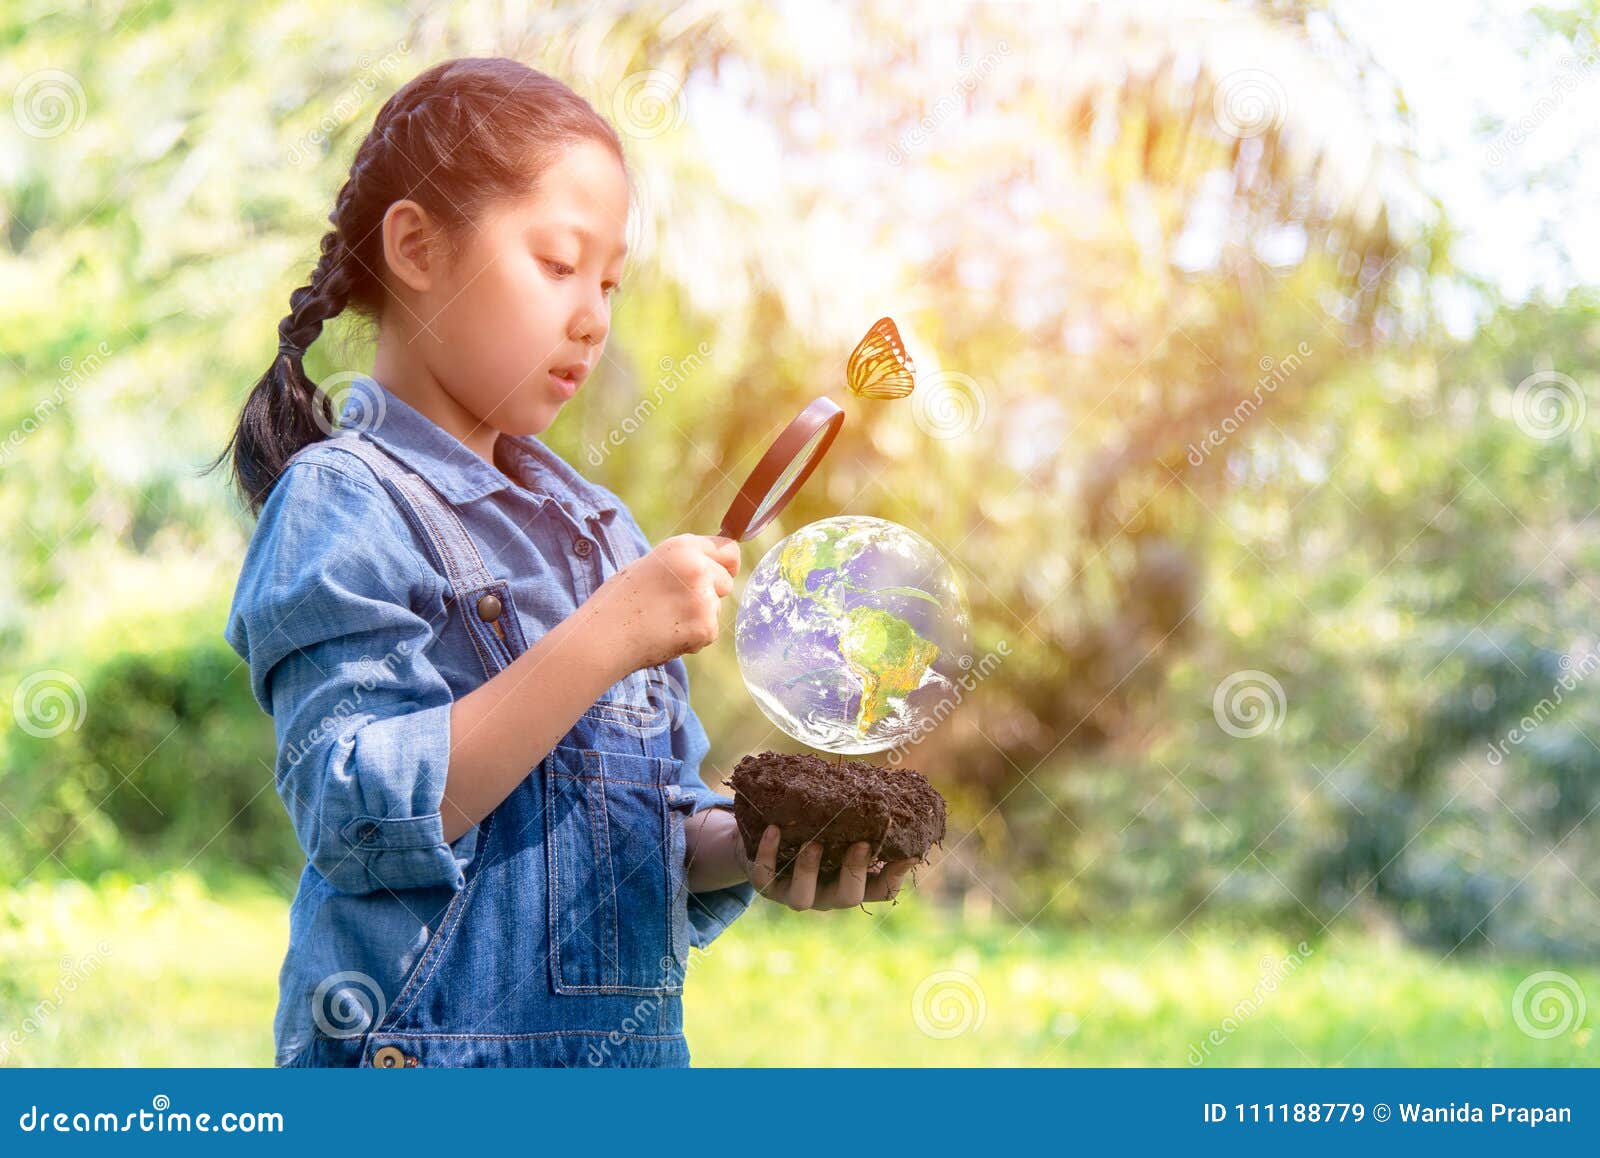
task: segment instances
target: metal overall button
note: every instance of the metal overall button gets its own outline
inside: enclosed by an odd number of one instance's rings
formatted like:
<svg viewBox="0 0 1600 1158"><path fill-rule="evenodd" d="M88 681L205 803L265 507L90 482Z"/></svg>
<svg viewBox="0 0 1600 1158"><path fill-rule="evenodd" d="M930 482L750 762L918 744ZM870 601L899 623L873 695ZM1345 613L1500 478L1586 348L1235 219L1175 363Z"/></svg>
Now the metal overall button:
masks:
<svg viewBox="0 0 1600 1158"><path fill-rule="evenodd" d="M499 619L503 611L503 604L499 597L491 593L486 593L479 598L476 607L477 613L482 622L493 623Z"/></svg>
<svg viewBox="0 0 1600 1158"><path fill-rule="evenodd" d="M407 1055L397 1047L392 1045L379 1048L374 1054L373 1063L376 1068L390 1068L417 1067L419 1063L415 1057Z"/></svg>

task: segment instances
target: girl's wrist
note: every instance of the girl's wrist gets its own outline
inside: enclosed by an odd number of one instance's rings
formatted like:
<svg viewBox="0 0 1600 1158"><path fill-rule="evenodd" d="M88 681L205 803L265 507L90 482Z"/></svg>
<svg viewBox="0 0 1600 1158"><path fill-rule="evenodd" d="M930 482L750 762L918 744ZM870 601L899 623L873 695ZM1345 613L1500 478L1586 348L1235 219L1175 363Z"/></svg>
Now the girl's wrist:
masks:
<svg viewBox="0 0 1600 1158"><path fill-rule="evenodd" d="M736 820L731 809L712 806L686 819L686 838L685 872L690 892L707 892L743 883L749 878L741 854L741 838Z"/></svg>
<svg viewBox="0 0 1600 1158"><path fill-rule="evenodd" d="M634 662L634 653L629 634L624 629L607 587L603 584L580 608L576 619L580 620L583 633L591 647L591 651L612 677L611 684L620 681L643 665Z"/></svg>

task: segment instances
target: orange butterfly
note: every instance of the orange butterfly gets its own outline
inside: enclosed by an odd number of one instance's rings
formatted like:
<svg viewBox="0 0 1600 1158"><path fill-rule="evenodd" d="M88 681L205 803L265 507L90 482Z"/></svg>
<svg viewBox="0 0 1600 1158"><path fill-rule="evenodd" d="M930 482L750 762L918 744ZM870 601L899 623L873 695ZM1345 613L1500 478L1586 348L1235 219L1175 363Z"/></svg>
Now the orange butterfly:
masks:
<svg viewBox="0 0 1600 1158"><path fill-rule="evenodd" d="M849 389L858 396L888 399L902 398L910 394L914 387L915 364L906 351L893 319L885 317L875 323L849 357L846 374Z"/></svg>

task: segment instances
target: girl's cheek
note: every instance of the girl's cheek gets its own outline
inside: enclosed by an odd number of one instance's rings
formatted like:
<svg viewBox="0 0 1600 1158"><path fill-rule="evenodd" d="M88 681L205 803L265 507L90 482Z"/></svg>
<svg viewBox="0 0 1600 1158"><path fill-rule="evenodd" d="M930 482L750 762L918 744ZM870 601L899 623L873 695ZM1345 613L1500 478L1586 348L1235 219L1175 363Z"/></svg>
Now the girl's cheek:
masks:
<svg viewBox="0 0 1600 1158"><path fill-rule="evenodd" d="M507 287L507 313L515 315L517 321L525 325L529 323L549 325L560 308L561 288L536 271L528 271L520 276L510 278Z"/></svg>

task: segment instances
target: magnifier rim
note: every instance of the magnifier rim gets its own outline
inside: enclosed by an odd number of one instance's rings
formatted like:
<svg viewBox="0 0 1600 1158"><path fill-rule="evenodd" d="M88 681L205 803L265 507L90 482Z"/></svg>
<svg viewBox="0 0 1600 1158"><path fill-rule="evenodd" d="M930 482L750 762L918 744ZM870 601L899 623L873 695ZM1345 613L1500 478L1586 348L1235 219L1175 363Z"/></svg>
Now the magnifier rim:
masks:
<svg viewBox="0 0 1600 1158"><path fill-rule="evenodd" d="M745 480L723 520L720 534L737 541L748 539L761 531L783 508L804 483L827 452L844 421L844 410L824 395L810 402L775 440ZM820 430L824 432L820 442L809 460L758 522L751 522L770 490L798 454L803 451Z"/></svg>

